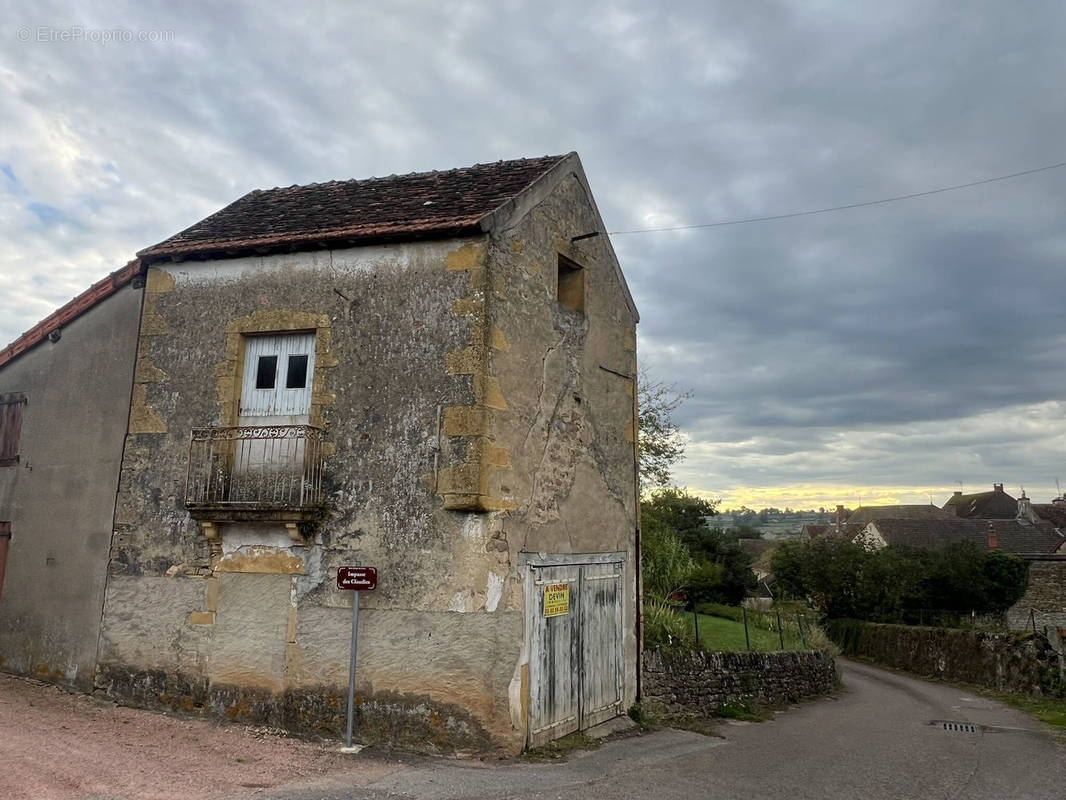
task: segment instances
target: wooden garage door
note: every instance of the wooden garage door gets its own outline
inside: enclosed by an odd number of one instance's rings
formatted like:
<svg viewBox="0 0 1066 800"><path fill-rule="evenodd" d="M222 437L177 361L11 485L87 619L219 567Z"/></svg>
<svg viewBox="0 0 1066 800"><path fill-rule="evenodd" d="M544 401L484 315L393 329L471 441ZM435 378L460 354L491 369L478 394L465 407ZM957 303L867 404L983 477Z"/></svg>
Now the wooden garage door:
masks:
<svg viewBox="0 0 1066 800"><path fill-rule="evenodd" d="M529 745L534 746L577 730L587 728L622 713L623 640L622 627L623 565L618 563L531 566L532 600L530 607ZM565 613L560 598L566 594Z"/></svg>

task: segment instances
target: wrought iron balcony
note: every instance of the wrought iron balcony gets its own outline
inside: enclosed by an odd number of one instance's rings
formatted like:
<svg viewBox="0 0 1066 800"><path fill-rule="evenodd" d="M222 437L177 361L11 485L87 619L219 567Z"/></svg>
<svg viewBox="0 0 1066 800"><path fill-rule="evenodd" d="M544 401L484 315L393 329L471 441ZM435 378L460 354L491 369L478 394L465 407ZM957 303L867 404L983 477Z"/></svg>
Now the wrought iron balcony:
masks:
<svg viewBox="0 0 1066 800"><path fill-rule="evenodd" d="M289 521L303 519L322 502L323 429L307 425L211 427L193 429L190 445L185 498L185 505L196 519Z"/></svg>

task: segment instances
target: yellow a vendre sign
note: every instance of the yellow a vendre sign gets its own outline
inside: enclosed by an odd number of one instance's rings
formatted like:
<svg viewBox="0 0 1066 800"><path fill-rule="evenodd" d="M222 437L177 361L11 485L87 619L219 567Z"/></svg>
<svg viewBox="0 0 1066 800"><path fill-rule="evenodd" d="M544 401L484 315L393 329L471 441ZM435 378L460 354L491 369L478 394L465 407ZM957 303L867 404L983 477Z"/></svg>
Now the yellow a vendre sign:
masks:
<svg viewBox="0 0 1066 800"><path fill-rule="evenodd" d="M544 617L550 617L568 614L570 601L570 591L569 584L565 583L549 584L544 586Z"/></svg>

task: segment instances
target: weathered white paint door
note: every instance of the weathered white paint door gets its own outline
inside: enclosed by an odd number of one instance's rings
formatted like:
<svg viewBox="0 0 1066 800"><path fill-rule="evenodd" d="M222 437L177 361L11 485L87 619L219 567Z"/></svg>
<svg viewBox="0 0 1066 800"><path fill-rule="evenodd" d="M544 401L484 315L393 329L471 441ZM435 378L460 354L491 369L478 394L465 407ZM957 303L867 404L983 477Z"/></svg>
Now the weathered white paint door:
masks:
<svg viewBox="0 0 1066 800"><path fill-rule="evenodd" d="M578 617L574 612L580 578L580 566L531 567L532 593L532 634L529 668L529 745L534 746L577 730L579 726L579 672L581 660ZM569 608L566 614L546 615L546 597L550 588L566 586L569 592Z"/></svg>
<svg viewBox="0 0 1066 800"><path fill-rule="evenodd" d="M311 388L314 365L315 333L310 333L250 336L245 339L245 355L239 416L241 425L308 424L311 400Z"/></svg>
<svg viewBox="0 0 1066 800"><path fill-rule="evenodd" d="M530 566L531 598L530 608L529 717L528 744L535 746L577 730L588 728L622 713L623 691L623 562ZM552 607L548 599L563 584L569 588L567 613L552 615L559 607Z"/></svg>
<svg viewBox="0 0 1066 800"><path fill-rule="evenodd" d="M303 467L307 450L307 439L299 430L280 426L309 425L315 346L315 333L252 335L246 338L238 425L243 429L234 443L231 459L230 501L278 502L302 495Z"/></svg>
<svg viewBox="0 0 1066 800"><path fill-rule="evenodd" d="M583 565L581 571L579 615L580 619L582 659L580 703L580 728L585 729L621 714L623 665L622 660L623 633L622 628L622 563Z"/></svg>

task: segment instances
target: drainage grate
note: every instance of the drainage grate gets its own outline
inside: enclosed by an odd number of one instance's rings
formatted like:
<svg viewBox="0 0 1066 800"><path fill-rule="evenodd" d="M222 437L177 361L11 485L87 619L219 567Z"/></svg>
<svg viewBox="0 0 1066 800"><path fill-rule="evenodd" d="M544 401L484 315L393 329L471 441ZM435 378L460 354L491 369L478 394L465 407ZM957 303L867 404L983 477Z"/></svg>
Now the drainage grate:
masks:
<svg viewBox="0 0 1066 800"><path fill-rule="evenodd" d="M949 721L942 720L932 723L944 730L959 733L975 734L981 732L981 726L976 724L967 722Z"/></svg>

